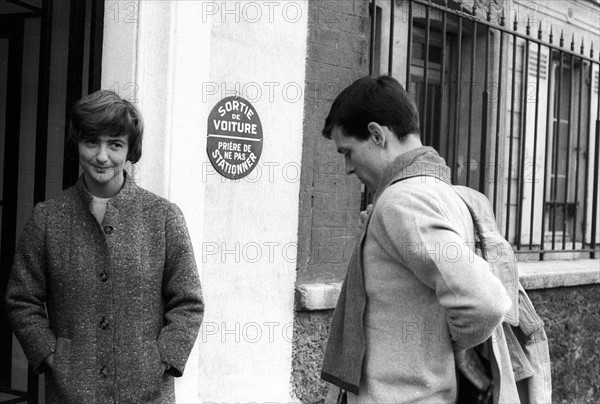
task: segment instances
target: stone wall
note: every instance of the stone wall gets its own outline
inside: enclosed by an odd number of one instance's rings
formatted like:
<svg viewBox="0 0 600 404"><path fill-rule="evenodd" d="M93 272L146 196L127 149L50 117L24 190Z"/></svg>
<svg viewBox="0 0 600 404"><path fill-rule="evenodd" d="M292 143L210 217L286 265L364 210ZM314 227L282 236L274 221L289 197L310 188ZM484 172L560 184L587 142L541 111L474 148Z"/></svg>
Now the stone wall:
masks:
<svg viewBox="0 0 600 404"><path fill-rule="evenodd" d="M600 285L569 287L527 291L538 313L544 320L549 342L552 367L553 403L564 404L592 404L600 401L600 343ZM298 398L304 403L322 403L325 397L327 387L325 382L320 380L320 370L332 314L331 310L297 312L294 325L293 378L293 385Z"/></svg>

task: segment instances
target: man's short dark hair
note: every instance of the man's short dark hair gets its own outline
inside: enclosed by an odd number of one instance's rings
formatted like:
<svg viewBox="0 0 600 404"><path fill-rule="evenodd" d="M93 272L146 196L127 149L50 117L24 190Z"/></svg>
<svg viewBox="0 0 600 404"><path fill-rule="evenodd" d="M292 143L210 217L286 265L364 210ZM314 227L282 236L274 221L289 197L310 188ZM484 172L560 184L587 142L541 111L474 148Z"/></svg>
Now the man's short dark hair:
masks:
<svg viewBox="0 0 600 404"><path fill-rule="evenodd" d="M103 134L113 137L128 135L128 153L127 160L134 164L138 162L142 155L143 121L141 115L134 105L114 92L109 90L100 90L85 96L75 103L71 111L69 136L74 145L87 140L94 139Z"/></svg>
<svg viewBox="0 0 600 404"><path fill-rule="evenodd" d="M364 140L369 137L368 123L375 122L392 130L399 139L409 134L420 134L418 112L416 106L400 83L392 77L385 75L377 77L366 76L356 81L346 88L337 96L332 105L329 114L326 119L322 133L326 138L331 139L331 132L335 126L340 126L344 131L345 135Z"/></svg>

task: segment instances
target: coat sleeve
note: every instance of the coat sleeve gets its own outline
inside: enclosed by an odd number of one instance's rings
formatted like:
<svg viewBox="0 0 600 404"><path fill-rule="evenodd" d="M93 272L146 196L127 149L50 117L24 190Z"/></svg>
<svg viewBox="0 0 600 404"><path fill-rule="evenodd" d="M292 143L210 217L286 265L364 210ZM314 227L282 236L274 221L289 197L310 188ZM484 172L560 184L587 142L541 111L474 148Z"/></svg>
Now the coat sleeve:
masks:
<svg viewBox="0 0 600 404"><path fill-rule="evenodd" d="M55 350L56 338L51 328L45 307L47 288L47 279L45 233L45 223L42 206L37 204L25 227L18 243L12 269L8 283L6 297L6 305L10 324L22 347L33 369L40 374L45 370L43 360Z"/></svg>
<svg viewBox="0 0 600 404"><path fill-rule="evenodd" d="M442 207L437 202L418 192L403 192L381 201L383 205L376 207L374 220L381 224L388 246L384 247L422 282L435 292L439 302L447 311L447 323L453 340L457 348L467 349L478 345L491 336L494 329L501 323L511 304L505 289L499 280L493 275L487 262L475 254L473 246L463 238Z"/></svg>
<svg viewBox="0 0 600 404"><path fill-rule="evenodd" d="M177 206L171 205L166 222L166 250L165 265L162 288L163 298L165 302L165 322L157 340L161 360L171 366L167 372L173 376L178 377L182 375L189 354L195 342L203 319L204 307L201 287L191 242L182 212Z"/></svg>

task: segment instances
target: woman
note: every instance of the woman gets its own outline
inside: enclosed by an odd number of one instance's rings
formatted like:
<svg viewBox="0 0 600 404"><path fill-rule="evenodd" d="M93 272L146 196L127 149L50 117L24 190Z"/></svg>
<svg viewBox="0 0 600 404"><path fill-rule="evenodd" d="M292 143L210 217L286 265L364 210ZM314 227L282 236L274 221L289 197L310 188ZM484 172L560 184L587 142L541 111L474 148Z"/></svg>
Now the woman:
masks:
<svg viewBox="0 0 600 404"><path fill-rule="evenodd" d="M126 162L136 163L141 157L143 122L136 108L113 92L100 90L83 98L74 105L71 114L70 140L77 145L83 173L75 185L54 198L36 205L19 241L6 296L7 306L12 327L34 370L46 373L46 403L171 403L175 401L173 377L181 376L188 356L197 336L203 313L202 293L190 240L182 213L176 205L137 186L124 170Z"/></svg>

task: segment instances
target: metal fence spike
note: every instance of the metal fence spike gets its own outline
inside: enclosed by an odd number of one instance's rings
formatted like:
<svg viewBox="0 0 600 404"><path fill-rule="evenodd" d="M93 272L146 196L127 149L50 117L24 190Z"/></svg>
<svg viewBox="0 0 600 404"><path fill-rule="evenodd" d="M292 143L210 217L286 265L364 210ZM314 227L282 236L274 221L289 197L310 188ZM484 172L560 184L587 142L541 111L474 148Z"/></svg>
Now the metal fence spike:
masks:
<svg viewBox="0 0 600 404"><path fill-rule="evenodd" d="M561 46L559 47L563 47L564 45L564 36L563 31L561 28L561 33L559 45Z"/></svg>

